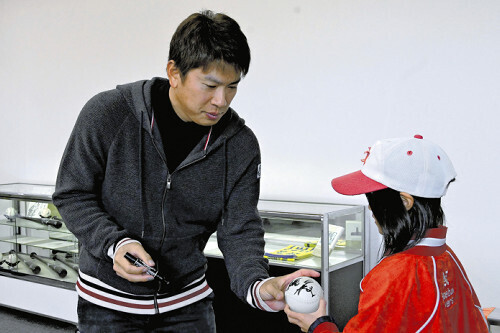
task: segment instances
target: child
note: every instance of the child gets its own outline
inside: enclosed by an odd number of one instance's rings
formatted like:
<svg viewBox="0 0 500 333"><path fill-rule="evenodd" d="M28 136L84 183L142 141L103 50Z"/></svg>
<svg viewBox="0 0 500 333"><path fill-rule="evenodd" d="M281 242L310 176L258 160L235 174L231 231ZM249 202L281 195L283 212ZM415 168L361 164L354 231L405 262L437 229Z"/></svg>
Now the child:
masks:
<svg viewBox="0 0 500 333"><path fill-rule="evenodd" d="M447 229L444 225L444 215L440 204L441 198L456 175L453 165L444 151L438 146L417 135L412 139L403 138L378 141L369 151L361 170L332 180L333 190L345 195L365 194L379 231L383 236L383 259L365 276L360 285L361 290L357 315L346 324L344 332L488 332L487 324L478 299L461 263L453 252L446 244ZM340 332L332 317L326 316L326 302L321 300L319 311L311 314L294 313L286 306L285 311L290 322L297 325L305 332L315 333Z"/></svg>

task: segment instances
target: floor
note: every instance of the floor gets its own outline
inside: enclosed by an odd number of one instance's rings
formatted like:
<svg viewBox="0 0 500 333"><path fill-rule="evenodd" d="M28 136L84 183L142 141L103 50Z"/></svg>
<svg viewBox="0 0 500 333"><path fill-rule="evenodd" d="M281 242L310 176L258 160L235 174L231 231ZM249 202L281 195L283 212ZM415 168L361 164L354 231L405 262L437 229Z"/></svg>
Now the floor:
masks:
<svg viewBox="0 0 500 333"><path fill-rule="evenodd" d="M59 321L52 319L5 307L0 306L0 332L5 333L76 333L76 325L65 322ZM490 333L500 333L500 326L490 326Z"/></svg>
<svg viewBox="0 0 500 333"><path fill-rule="evenodd" d="M5 333L67 333L69 332L74 333L76 330L76 325L55 320L5 307L0 307L0 332Z"/></svg>

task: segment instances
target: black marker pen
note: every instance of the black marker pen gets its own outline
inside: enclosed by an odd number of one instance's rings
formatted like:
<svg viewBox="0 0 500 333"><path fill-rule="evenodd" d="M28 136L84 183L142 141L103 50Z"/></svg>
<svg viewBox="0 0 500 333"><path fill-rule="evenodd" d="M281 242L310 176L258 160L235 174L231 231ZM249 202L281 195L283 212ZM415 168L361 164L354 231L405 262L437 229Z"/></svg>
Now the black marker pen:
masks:
<svg viewBox="0 0 500 333"><path fill-rule="evenodd" d="M138 267L146 267L147 269L147 273L155 278L157 278L163 282L168 283L166 284L170 283L163 277L158 274L158 271L154 268L148 265L140 259L127 252L126 252L124 256L129 262Z"/></svg>

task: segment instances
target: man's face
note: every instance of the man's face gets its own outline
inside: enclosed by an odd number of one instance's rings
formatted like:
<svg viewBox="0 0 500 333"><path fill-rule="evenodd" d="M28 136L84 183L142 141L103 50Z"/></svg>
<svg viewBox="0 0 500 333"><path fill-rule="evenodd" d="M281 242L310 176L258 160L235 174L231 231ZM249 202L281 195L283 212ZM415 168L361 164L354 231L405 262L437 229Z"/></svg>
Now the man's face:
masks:
<svg viewBox="0 0 500 333"><path fill-rule="evenodd" d="M230 65L213 64L206 72L201 68L191 69L181 81L180 72L175 68L174 62L169 62L167 69L171 87L169 94L172 105L176 113L183 121L192 122L204 126L211 126L216 124L227 111L237 91L237 87L241 77L240 72Z"/></svg>

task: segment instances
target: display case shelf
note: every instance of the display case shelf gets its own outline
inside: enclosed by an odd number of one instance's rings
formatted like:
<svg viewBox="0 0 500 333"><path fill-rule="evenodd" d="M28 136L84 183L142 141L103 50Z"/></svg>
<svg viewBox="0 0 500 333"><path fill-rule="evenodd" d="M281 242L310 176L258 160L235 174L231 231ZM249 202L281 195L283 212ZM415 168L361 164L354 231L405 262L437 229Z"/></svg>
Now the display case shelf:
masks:
<svg viewBox="0 0 500 333"><path fill-rule="evenodd" d="M2 294L0 298L0 305L14 308L73 323L77 322L76 305L78 297L74 287L78 277L78 243L76 239L65 226L56 209L51 202L54 186L19 183L0 184L0 283L2 287ZM39 213L47 214L49 210L57 219L42 218Z"/></svg>
<svg viewBox="0 0 500 333"><path fill-rule="evenodd" d="M51 285L64 286L69 289L73 289L78 276L78 243L75 237L66 227L59 215L56 208L51 204L51 197L55 186L18 183L0 185L0 206L3 211L2 218L0 218L0 252L1 256L0 273L7 276L20 277L29 281ZM38 269L30 269L29 264Z"/></svg>

